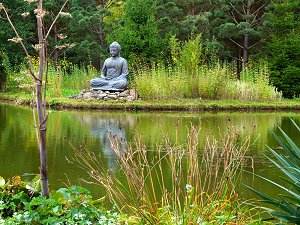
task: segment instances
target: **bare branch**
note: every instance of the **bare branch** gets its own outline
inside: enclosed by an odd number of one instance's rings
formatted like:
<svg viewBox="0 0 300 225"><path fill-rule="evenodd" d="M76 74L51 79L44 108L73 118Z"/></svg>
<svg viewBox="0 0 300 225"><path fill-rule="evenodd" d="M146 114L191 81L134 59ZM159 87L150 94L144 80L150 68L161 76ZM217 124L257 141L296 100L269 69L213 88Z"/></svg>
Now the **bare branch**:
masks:
<svg viewBox="0 0 300 225"><path fill-rule="evenodd" d="M266 40L268 38L263 38L265 39L260 40L254 44L249 47L248 49L252 49L250 48L254 47L260 43Z"/></svg>
<svg viewBox="0 0 300 225"><path fill-rule="evenodd" d="M239 12L231 2L230 4L231 6L239 15L244 16L244 15Z"/></svg>
<svg viewBox="0 0 300 225"><path fill-rule="evenodd" d="M232 20L237 24L239 24L235 17L236 16L232 13L229 14L231 15L229 15Z"/></svg>
<svg viewBox="0 0 300 225"><path fill-rule="evenodd" d="M62 11L66 4L67 4L68 0L66 0L65 3L64 3L56 17L52 23L46 35L45 34L45 39L47 39L53 27Z"/></svg>
<svg viewBox="0 0 300 225"><path fill-rule="evenodd" d="M18 33L14 25L11 20L5 7L2 4L3 9L8 20L18 39L19 39L19 43L20 43L28 59L29 67L30 67L29 69L30 73L34 79L34 80L38 80L38 79L34 73L34 68L32 62L30 58L30 56L22 40L22 39Z"/></svg>
<svg viewBox="0 0 300 225"><path fill-rule="evenodd" d="M265 3L254 12L251 14L257 16L258 12L267 4Z"/></svg>
<svg viewBox="0 0 300 225"><path fill-rule="evenodd" d="M230 40L231 41L243 49L244 49L244 47L235 41L231 38L229 38Z"/></svg>

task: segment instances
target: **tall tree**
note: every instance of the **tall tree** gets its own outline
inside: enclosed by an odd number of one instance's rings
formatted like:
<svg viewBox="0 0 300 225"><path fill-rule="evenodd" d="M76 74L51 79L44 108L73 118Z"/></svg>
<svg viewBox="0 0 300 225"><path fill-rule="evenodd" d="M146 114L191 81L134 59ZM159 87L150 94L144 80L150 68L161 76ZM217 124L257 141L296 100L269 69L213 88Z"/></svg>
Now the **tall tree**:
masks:
<svg viewBox="0 0 300 225"><path fill-rule="evenodd" d="M100 60L106 58L105 56L107 49L106 36L108 32L112 32L113 27L111 27L113 19L109 20L110 17L114 17L113 12L115 12L119 5L123 3L123 0L71 0L70 8L70 12L72 15L72 19L68 22L69 28L66 33L69 36L67 41L75 45L75 47L69 50L65 55L73 62L78 63L83 63L86 65L92 63L95 67L100 68L103 62Z"/></svg>
<svg viewBox="0 0 300 225"><path fill-rule="evenodd" d="M232 49L238 62L242 62L243 68L247 67L249 59L249 50L254 47L260 44L262 40L263 36L262 32L263 20L263 16L264 12L269 0L215 0L215 6L212 17L210 18L210 22L212 33L216 35L217 39L223 43L227 47Z"/></svg>
<svg viewBox="0 0 300 225"><path fill-rule="evenodd" d="M270 36L270 38L266 44L268 46L265 48L271 68L271 82L282 92L284 97L292 98L293 96L299 97L300 93L300 15L299 17L300 9L300 2L292 0L276 0L270 5L269 10L266 16L268 22L269 28L267 31Z"/></svg>
<svg viewBox="0 0 300 225"><path fill-rule="evenodd" d="M123 55L131 61L137 57L149 61L150 59L159 58L160 56L161 41L159 38L159 32L157 23L155 18L157 10L156 7L158 2L151 0L127 0L124 7L124 15L117 29L108 38L109 42L113 41L117 41L121 44L122 48Z"/></svg>
<svg viewBox="0 0 300 225"><path fill-rule="evenodd" d="M209 12L213 6L210 1L200 0L189 0L185 1L173 0L159 0L157 8L158 12L157 14L157 18L159 21L159 28L163 36L170 33L177 36L181 40L185 40L189 39L191 35L195 35L200 34L205 35L207 29Z"/></svg>

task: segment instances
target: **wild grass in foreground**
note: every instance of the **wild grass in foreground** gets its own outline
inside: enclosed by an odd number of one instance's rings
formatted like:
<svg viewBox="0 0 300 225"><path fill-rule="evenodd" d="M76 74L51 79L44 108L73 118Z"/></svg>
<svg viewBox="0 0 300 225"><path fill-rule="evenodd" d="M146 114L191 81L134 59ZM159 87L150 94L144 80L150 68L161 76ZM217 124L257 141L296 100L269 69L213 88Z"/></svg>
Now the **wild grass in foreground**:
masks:
<svg viewBox="0 0 300 225"><path fill-rule="evenodd" d="M117 172L108 171L103 168L103 164L98 156L84 148L78 149L74 146L75 156L73 161L85 170L99 184L104 186L111 201L121 213L125 213L137 218L136 224L247 224L255 222L252 216L252 210L247 208L240 200L237 191L240 179L240 172L245 162L245 154L249 145L249 138L242 142L233 128L229 128L227 133L221 136L219 141L208 135L202 154L199 150L198 136L201 129L193 127L188 134L185 146L178 146L171 144L168 138L164 138L164 144L151 151L138 139L131 145L122 143L117 137L111 137L112 149L117 155L120 168Z"/></svg>

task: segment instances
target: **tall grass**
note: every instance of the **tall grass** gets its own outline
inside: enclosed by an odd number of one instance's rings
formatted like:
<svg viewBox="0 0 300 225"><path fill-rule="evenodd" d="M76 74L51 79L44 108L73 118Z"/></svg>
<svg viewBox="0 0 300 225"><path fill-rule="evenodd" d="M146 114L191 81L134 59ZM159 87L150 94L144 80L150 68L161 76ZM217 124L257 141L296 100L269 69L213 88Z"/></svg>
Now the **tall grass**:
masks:
<svg viewBox="0 0 300 225"><path fill-rule="evenodd" d="M244 70L241 76L241 80L237 80L234 70L234 66L224 63L219 62L211 66L208 65L200 66L192 73L179 66L170 67L170 66L166 67L162 65L154 66L152 68L144 69L138 69L134 78L134 84L140 96L144 99L167 99L190 98L213 99L221 100L224 99L252 100L260 101L261 100L281 100L282 94L269 84L269 72L266 64L262 64L253 69L248 69Z"/></svg>
<svg viewBox="0 0 300 225"><path fill-rule="evenodd" d="M241 80L237 80L235 72L235 65L226 63L220 63L214 56L210 55L212 62L207 62L209 55L202 44L201 35L197 35L184 42L180 42L175 36L170 37L169 45L172 65L166 66L162 65L156 65L146 69L144 67L135 69L134 84L140 96L145 99L167 99L190 98L213 99L228 99L251 100L280 100L282 94L269 84L269 71L266 63L262 63L246 69L241 75Z"/></svg>
<svg viewBox="0 0 300 225"><path fill-rule="evenodd" d="M90 79L99 76L100 73L94 68L92 66L82 67L69 63L63 63L55 69L51 63L49 63L46 83L47 89L47 95L51 97L57 97L68 96L73 94L77 94L84 89L90 88ZM6 87L6 91L19 92L17 91L23 90L23 91L31 94L35 89L35 86L29 73L26 65L21 65L20 70L16 72L11 70L7 77ZM38 61L33 60L36 71L37 69Z"/></svg>
<svg viewBox="0 0 300 225"><path fill-rule="evenodd" d="M185 146L172 145L166 136L163 144L153 151L149 150L138 138L133 144L124 146L116 137L111 137L112 149L118 155L119 170L114 173L103 168L102 163L97 155L85 149L75 149L75 157L74 162L87 171L94 180L105 188L111 201L115 204L119 211L140 218L139 224L221 224L225 223L244 224L246 220L250 218L239 202L237 189L240 176L240 170L244 163L245 155L249 145L249 139L238 145L238 136L233 128L229 128L228 133L224 134L219 141L208 135L203 152L199 150L198 136L201 129L193 127L188 134Z"/></svg>

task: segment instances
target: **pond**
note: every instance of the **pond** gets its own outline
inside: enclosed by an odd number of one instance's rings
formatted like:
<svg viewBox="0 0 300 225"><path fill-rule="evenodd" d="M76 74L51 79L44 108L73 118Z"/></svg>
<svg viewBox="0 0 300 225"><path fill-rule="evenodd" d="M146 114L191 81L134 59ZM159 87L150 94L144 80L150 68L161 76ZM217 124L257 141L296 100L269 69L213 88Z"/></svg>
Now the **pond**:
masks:
<svg viewBox="0 0 300 225"><path fill-rule="evenodd" d="M137 136L152 150L159 144L163 142L163 137L168 136L172 142L182 144L186 142L187 133L191 125L202 127L199 135L200 143L204 142L207 132L218 137L219 132L225 131L230 127L235 127L242 139L247 137L251 132L251 145L247 155L251 156L251 164L248 169L278 181L278 171L264 156L268 153L266 145L276 149L278 145L270 133L270 128L278 133L278 126L284 129L288 135L300 145L300 140L289 118L293 118L299 125L300 121L300 113L294 112L144 112L88 111L60 111L50 110L47 125L48 166L50 189L55 189L72 184L79 184L88 188L96 198L105 194L101 186L83 183L82 178L87 179L87 172L68 162L75 155L70 143L77 148L84 146L89 150L100 154L103 158L104 166L114 171L118 171L117 156L111 149L107 133L111 132L129 143ZM7 178L16 175L21 175L29 178L38 173L39 163L39 156L36 140L32 109L28 107L22 107L0 102L0 176ZM252 186L255 182L255 188L274 195L273 187L250 174L244 173L242 183ZM249 198L253 196L246 188L242 188L241 193L242 197Z"/></svg>

